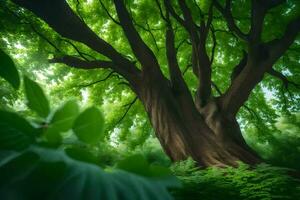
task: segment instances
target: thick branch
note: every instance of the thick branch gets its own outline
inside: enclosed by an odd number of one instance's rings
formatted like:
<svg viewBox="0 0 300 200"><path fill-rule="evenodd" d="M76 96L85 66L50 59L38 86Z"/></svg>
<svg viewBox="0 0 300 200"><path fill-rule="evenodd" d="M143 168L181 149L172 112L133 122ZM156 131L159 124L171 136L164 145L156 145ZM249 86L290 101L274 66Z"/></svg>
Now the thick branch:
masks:
<svg viewBox="0 0 300 200"><path fill-rule="evenodd" d="M129 60L125 58L119 53L109 44L102 39L97 36L85 23L75 14L69 6L66 1L62 0L45 0L41 1L35 0L11 0L21 6L28 9L42 19L51 27L58 33L64 37L86 44L87 46L112 60L120 69L123 73L122 75L131 80L138 75L138 70Z"/></svg>
<svg viewBox="0 0 300 200"><path fill-rule="evenodd" d="M188 91L188 89L182 76L182 74L178 64L177 57L176 58L177 52L175 46L175 38L171 22L169 18L169 12L167 11L166 21L167 25L166 36L166 51L171 81L173 85L174 88L186 92Z"/></svg>
<svg viewBox="0 0 300 200"><path fill-rule="evenodd" d="M183 14L183 20L178 16L171 5L170 1L165 1L166 7L171 14L187 31L191 40L192 46L192 62L193 70L194 74L198 77L199 81L199 85L197 91L196 99L196 103L199 107L204 106L207 100L211 94L211 68L210 70L211 61L207 53L206 48L206 43L210 25L211 25L213 17L213 6L211 5L209 10L207 22L205 25L204 19L201 19L200 27L195 23L191 12L189 8L184 0L178 0L178 3Z"/></svg>
<svg viewBox="0 0 300 200"><path fill-rule="evenodd" d="M197 31L196 33L197 26L193 19L191 12L186 3L185 0L178 0L178 3L182 11L184 18L186 28L187 26L188 33L189 31L191 35L195 35L192 37L196 37Z"/></svg>
<svg viewBox="0 0 300 200"><path fill-rule="evenodd" d="M216 46L217 46L216 32L215 30L212 25L211 27L212 40L213 44L211 54L210 62L210 66L212 66L214 59Z"/></svg>
<svg viewBox="0 0 300 200"><path fill-rule="evenodd" d="M216 43L216 39L213 34L212 38L214 43L213 45L212 54L212 58L210 59L207 52L206 47L207 39L209 30L212 23L213 17L213 4L211 4L208 13L208 18L206 24L205 24L203 20L201 21L200 30L200 34L198 48L198 54L199 64L198 68L199 72L199 85L197 91L197 95L196 100L198 99L199 102L195 102L201 107L204 106L207 102L211 95L211 68L212 60L214 55L214 51Z"/></svg>
<svg viewBox="0 0 300 200"><path fill-rule="evenodd" d="M192 46L192 65L194 74L198 77L199 77L198 62L198 48L199 38L197 32L197 27L195 27L195 23L194 23L191 15L189 11L189 10L185 4L185 2L181 2L181 9L185 11L184 19L181 18L175 11L172 5L170 0L164 0L165 6L167 11L171 14L173 18L175 18L178 23L182 25L189 34Z"/></svg>
<svg viewBox="0 0 300 200"><path fill-rule="evenodd" d="M240 74L245 67L247 63L248 57L248 55L246 51L243 51L243 56L239 63L235 66L231 74L231 82L233 82L236 77Z"/></svg>
<svg viewBox="0 0 300 200"><path fill-rule="evenodd" d="M113 68L115 67L113 63L114 62L108 61L98 60L88 61L80 59L76 57L70 56L65 56L61 57L57 57L49 60L50 63L60 63L65 64L71 67L82 69L86 69L86 70L90 69L103 68Z"/></svg>
<svg viewBox="0 0 300 200"><path fill-rule="evenodd" d="M257 0L251 0L252 4L251 2L252 9L251 7L251 28L249 34L249 39L250 39L252 43L259 43L261 39L261 34L263 29L264 19L266 14L268 10L277 6L287 1L285 0L263 0L265 1Z"/></svg>
<svg viewBox="0 0 300 200"><path fill-rule="evenodd" d="M252 5L251 12L251 28L249 34L250 39L252 43L259 43L261 38L260 39L263 27L264 19L267 10L264 5L263 6L260 0L252 0L252 2L251 7Z"/></svg>
<svg viewBox="0 0 300 200"><path fill-rule="evenodd" d="M155 56L151 49L146 45L137 31L134 26L131 18L124 4L123 0L114 0L115 5L119 20L125 34L133 51L133 52L139 61L142 65L144 70L150 70L154 69L159 70L159 66Z"/></svg>
<svg viewBox="0 0 300 200"><path fill-rule="evenodd" d="M275 63L285 52L294 41L296 38L300 30L300 18L297 18L289 23L283 36L279 39L274 40L266 44L260 44L255 52L249 52L248 60L246 65L236 78L233 81L231 85L222 98L222 106L224 110L234 115L236 114L239 109L247 100L250 94L253 89L263 78L264 74L270 70Z"/></svg>

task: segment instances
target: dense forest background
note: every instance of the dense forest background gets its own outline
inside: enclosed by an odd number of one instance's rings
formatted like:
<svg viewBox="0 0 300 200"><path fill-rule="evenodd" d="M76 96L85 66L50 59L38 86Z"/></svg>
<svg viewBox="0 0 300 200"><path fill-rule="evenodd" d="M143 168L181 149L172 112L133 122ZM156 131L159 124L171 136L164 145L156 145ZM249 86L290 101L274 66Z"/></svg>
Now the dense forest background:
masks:
<svg viewBox="0 0 300 200"><path fill-rule="evenodd" d="M269 1L279 3L266 12L261 39L265 43L283 37L289 22L295 20L297 32L295 38L285 52L275 63L272 72L265 72L262 80L255 86L246 102L240 108L236 117L246 143L261 157L262 163L251 165L240 162L235 166L222 167L212 166L206 167L199 165L199 161L191 156L181 161L173 162L163 149L139 95L134 92L128 80L122 73L110 68L68 66L58 60L64 56L73 56L87 62L100 61L108 62L105 56L98 53L81 42L70 39L57 32L34 13L18 5L21 1L0 1L0 113L0 199L34 199L46 196L50 199L203 199L298 199L300 195L299 171L300 167L300 87L299 18L300 2L296 0L282 1ZM166 56L165 31L169 20L173 27L177 60L181 74L192 95L197 95L199 80L193 71L192 44L189 34L170 13L170 19L166 20L161 17L167 15L163 1L124 1L137 31L159 61L161 73L171 81L172 77ZM228 26L217 6L212 6L214 1L204 0L202 1L186 1L194 18L209 20L209 12L214 12L205 47L213 61L211 67L211 96L222 96L231 84L234 68L240 64L248 50L248 44ZM111 1L91 0L82 1L68 0L68 4L75 14L98 35L114 47L140 70L143 66L124 35L114 5ZM234 0L232 4L232 13L236 24L242 32L248 32L251 15L251 3L257 1L243 0ZM171 1L177 13L181 12L179 3ZM216 1L225 7L229 1ZM203 16L198 13L199 8Z"/></svg>

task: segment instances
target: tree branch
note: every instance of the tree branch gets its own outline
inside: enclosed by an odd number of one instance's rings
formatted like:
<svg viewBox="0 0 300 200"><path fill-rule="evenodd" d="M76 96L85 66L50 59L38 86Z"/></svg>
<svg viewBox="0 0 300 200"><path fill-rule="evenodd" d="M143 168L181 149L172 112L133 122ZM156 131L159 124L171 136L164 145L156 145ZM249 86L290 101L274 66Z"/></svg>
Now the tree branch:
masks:
<svg viewBox="0 0 300 200"><path fill-rule="evenodd" d="M129 103L124 105L123 107L127 107L126 111L125 112L120 119L116 122L115 126L117 126L125 117L129 111L136 101L137 101L138 97L135 97L133 101Z"/></svg>
<svg viewBox="0 0 300 200"><path fill-rule="evenodd" d="M84 60L71 56L61 56L63 57L58 57L47 60L50 62L48 63L58 63L65 64L71 67L75 68L84 69L88 70L88 69L107 68L115 68L114 63L110 61L97 60L89 61Z"/></svg>
<svg viewBox="0 0 300 200"><path fill-rule="evenodd" d="M84 53L83 53L77 48L75 44L74 45L71 41L64 39L60 39L63 41L71 45L76 51L84 60L89 61L89 60L85 55Z"/></svg>
<svg viewBox="0 0 300 200"><path fill-rule="evenodd" d="M31 0L11 0L15 3L31 11L43 20L58 33L64 37L83 43L92 49L105 56L112 60L115 64L115 66L119 68L118 72L123 76L130 81L133 81L139 75L139 71L129 60L124 57L118 52L109 44L102 39L97 36L85 23L75 14L69 6L66 1L58 0L45 0L41 1Z"/></svg>
<svg viewBox="0 0 300 200"><path fill-rule="evenodd" d="M248 56L247 52L243 50L243 56L239 63L235 66L231 74L230 79L231 77L231 82L233 82L236 77L240 74L245 67L247 63L248 57Z"/></svg>
<svg viewBox="0 0 300 200"><path fill-rule="evenodd" d="M160 16L161 16L164 21L168 21L167 20L163 13L161 5L159 1L160 0L155 0L155 2L157 6L159 9Z"/></svg>
<svg viewBox="0 0 300 200"><path fill-rule="evenodd" d="M281 80L285 88L288 89L289 84L293 85L294 86L299 89L300 89L300 84L294 83L296 82L291 81L284 75L280 72L275 70L273 68L269 70L268 73L269 74L272 76L273 76Z"/></svg>
<svg viewBox="0 0 300 200"><path fill-rule="evenodd" d="M140 28L149 33L152 39L156 49L158 51L161 49L158 47L156 39L153 33L152 34L152 29L151 29L149 24L146 19L146 22L147 28L146 28L143 26L137 23L133 20L134 24L135 25Z"/></svg>
<svg viewBox="0 0 300 200"><path fill-rule="evenodd" d="M227 23L229 30L230 30L236 34L239 38L245 41L248 41L248 35L242 32L239 28L235 23L234 19L231 12L231 0L226 0L226 4L224 9L218 1L219 0L214 0L213 2L215 6L223 16L225 19Z"/></svg>
<svg viewBox="0 0 300 200"><path fill-rule="evenodd" d="M169 0L164 0L164 2L165 6L170 13L175 19L176 21L184 27L187 28L187 25L184 19L181 18L175 11L172 5L171 6L171 1Z"/></svg>
<svg viewBox="0 0 300 200"><path fill-rule="evenodd" d="M145 43L142 39L137 31L134 26L130 16L124 4L123 0L114 0L115 5L120 23L133 52L143 67L143 70L153 70L160 71L159 65L153 52L152 51Z"/></svg>
<svg viewBox="0 0 300 200"><path fill-rule="evenodd" d="M178 89L182 92L189 94L187 85L186 84L182 76L182 75L177 59L176 54L177 56L177 51L175 47L175 37L172 26L169 16L169 12L167 9L166 14L166 21L167 25L166 36L166 51L168 63L168 66L170 74L171 82L173 86L173 88L178 90Z"/></svg>
<svg viewBox="0 0 300 200"><path fill-rule="evenodd" d="M200 27L195 23L190 10L185 1L186 0L178 0L179 6L183 14L183 19L178 16L175 12L172 6L170 1L165 0L165 6L170 13L187 31L191 40L192 46L192 62L193 70L194 74L198 77L199 81L199 85L197 90L196 101L197 106L201 107L205 105L207 100L211 94L211 70L210 68L211 62L207 53L206 47L206 43L210 25L211 25L213 17L213 5L211 4L209 9L207 22L205 25L204 19L201 19ZM199 13L202 14L202 12Z"/></svg>
<svg viewBox="0 0 300 200"><path fill-rule="evenodd" d="M249 39L251 40L252 44L253 45L260 42L261 38L262 29L263 29L264 18L267 11L267 10L263 4L260 0L251 0L251 27L249 33Z"/></svg>
<svg viewBox="0 0 300 200"><path fill-rule="evenodd" d="M105 78L95 81L92 82L87 84L79 85L76 87L85 88L83 87L88 87L95 84L102 82L103 82L114 76L118 77L118 76L113 74L117 73L115 71L111 71Z"/></svg>
<svg viewBox="0 0 300 200"><path fill-rule="evenodd" d="M281 38L273 40L266 44L270 53L269 63L275 63L285 52L293 43L300 31L300 17L299 17L293 20L288 24L284 34Z"/></svg>
<svg viewBox="0 0 300 200"><path fill-rule="evenodd" d="M119 22L115 19L113 17L109 12L108 10L103 3L102 0L98 0L104 10L108 16L115 24L120 25L121 25L120 22Z"/></svg>
<svg viewBox="0 0 300 200"><path fill-rule="evenodd" d="M261 34L263 29L264 19L266 14L268 10L277 6L287 1L285 0L263 0L265 1L257 0L251 0L251 26L248 36L249 34L249 39L251 40L253 44L259 43L261 39Z"/></svg>
<svg viewBox="0 0 300 200"><path fill-rule="evenodd" d="M222 95L222 92L216 84L216 83L212 81L212 85L220 96Z"/></svg>
<svg viewBox="0 0 300 200"><path fill-rule="evenodd" d="M61 50L52 42L45 36L43 34L38 31L37 30L30 22L29 24L31 28L38 36L44 40L54 48L57 52L61 52Z"/></svg>
<svg viewBox="0 0 300 200"><path fill-rule="evenodd" d="M213 45L211 53L210 64L211 67L214 59L215 51L217 45L217 41L215 31L212 25L211 27L211 31L212 37Z"/></svg>
<svg viewBox="0 0 300 200"><path fill-rule="evenodd" d="M265 44L260 44L254 49L248 49L252 51L250 51L248 56L248 60L246 65L239 74L233 81L228 89L222 98L222 108L226 111L234 115L236 114L239 109L247 100L250 94L253 89L263 78L264 74L270 70L275 63L285 52L293 43L297 36L300 30L300 17L291 21L288 25L284 34L281 38L277 39Z"/></svg>

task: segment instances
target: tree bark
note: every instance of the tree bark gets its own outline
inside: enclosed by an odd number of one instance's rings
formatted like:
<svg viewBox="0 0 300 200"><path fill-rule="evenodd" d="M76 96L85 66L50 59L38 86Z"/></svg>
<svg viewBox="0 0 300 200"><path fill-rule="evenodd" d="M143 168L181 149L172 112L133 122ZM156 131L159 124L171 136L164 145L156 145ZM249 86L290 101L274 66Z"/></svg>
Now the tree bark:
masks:
<svg viewBox="0 0 300 200"><path fill-rule="evenodd" d="M188 96L173 90L166 80L157 76L154 80L152 75L151 77L144 79L142 90L140 94L140 99L143 103L152 125L161 144L166 154L170 157L172 161L176 161L183 160L190 156L202 167L215 166L223 167L228 165L233 166L238 166L237 161L242 161L249 164L255 164L261 161L259 156L248 147L241 134L240 128L235 118L221 111L218 105L218 99L211 100L205 107L200 110L197 109Z"/></svg>

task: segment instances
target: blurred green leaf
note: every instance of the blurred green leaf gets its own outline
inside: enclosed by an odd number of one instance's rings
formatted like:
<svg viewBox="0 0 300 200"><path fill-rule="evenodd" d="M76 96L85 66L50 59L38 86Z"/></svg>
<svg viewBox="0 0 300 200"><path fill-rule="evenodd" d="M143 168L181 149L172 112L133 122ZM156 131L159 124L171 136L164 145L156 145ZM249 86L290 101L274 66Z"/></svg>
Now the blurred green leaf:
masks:
<svg viewBox="0 0 300 200"><path fill-rule="evenodd" d="M156 165L150 165L147 161L144 156L137 154L138 155L133 155L126 158L117 163L117 168L134 173L140 175L148 177L162 177L171 176L171 172L169 169L162 166Z"/></svg>
<svg viewBox="0 0 300 200"><path fill-rule="evenodd" d="M25 149L27 147L33 142L34 138L33 139L35 130L25 119L14 113L5 111L0 111L0 149L19 150Z"/></svg>
<svg viewBox="0 0 300 200"><path fill-rule="evenodd" d="M20 78L18 72L14 63L10 57L3 51L0 48L0 76L4 78L7 81L16 89L18 89L20 85Z"/></svg>
<svg viewBox="0 0 300 200"><path fill-rule="evenodd" d="M79 108L77 102L74 100L70 100L65 103L58 109L56 111L51 119L46 131L45 132L45 136L47 140L47 142L54 146L58 146L62 143L62 138L61 133L70 130L76 117L78 116L79 112Z"/></svg>
<svg viewBox="0 0 300 200"><path fill-rule="evenodd" d="M98 162L98 158L92 154L92 153L88 151L88 149L80 147L77 147L73 146L75 147L70 147L65 149L66 154L72 158L77 160L86 162L90 163L94 163L97 164Z"/></svg>
<svg viewBox="0 0 300 200"><path fill-rule="evenodd" d="M170 169L162 166L156 165L150 165L149 170L151 174L151 176L156 177L160 177L171 176L172 174Z"/></svg>
<svg viewBox="0 0 300 200"><path fill-rule="evenodd" d="M35 82L28 78L29 77L24 76L24 79L25 91L28 102L28 107L34 111L42 117L46 118L48 115L50 111L50 108L49 103L43 91L39 85Z"/></svg>
<svg viewBox="0 0 300 200"><path fill-rule="evenodd" d="M45 197L52 199L70 199L74 200L87 199L104 199L127 200L132 200L136 199L143 200L164 200L173 199L166 188L173 187L178 187L179 183L177 179L168 182L163 180L153 180L138 176L127 172L121 171L110 173L105 172L98 166L74 160L66 156L62 151L35 147L21 154L12 153L6 156L6 162L0 163L0 199L4 200L19 199L45 199Z"/></svg>
<svg viewBox="0 0 300 200"><path fill-rule="evenodd" d="M57 146L61 145L62 141L62 137L60 133L59 129L58 129L54 126L49 126L45 131L44 135L48 144L52 147L59 147Z"/></svg>
<svg viewBox="0 0 300 200"><path fill-rule="evenodd" d="M103 132L104 126L104 119L101 112L98 108L94 107L90 107L83 111L76 119L73 126L73 129L78 138L82 141L90 144L94 144L100 141L104 136Z"/></svg>
<svg viewBox="0 0 300 200"><path fill-rule="evenodd" d="M148 168L149 168L149 164L145 158L141 155L133 155L124 159L117 163L117 168L134 173L140 175L146 176L150 176Z"/></svg>
<svg viewBox="0 0 300 200"><path fill-rule="evenodd" d="M78 116L79 112L79 108L77 103L75 100L71 100L69 101L68 101L57 110L54 114L50 122L51 126L55 126L58 130L63 132L66 131L67 131L72 128L73 123L76 117Z"/></svg>

